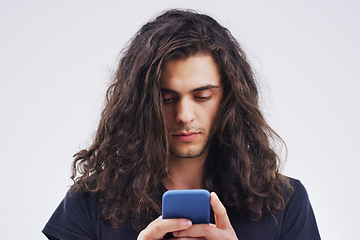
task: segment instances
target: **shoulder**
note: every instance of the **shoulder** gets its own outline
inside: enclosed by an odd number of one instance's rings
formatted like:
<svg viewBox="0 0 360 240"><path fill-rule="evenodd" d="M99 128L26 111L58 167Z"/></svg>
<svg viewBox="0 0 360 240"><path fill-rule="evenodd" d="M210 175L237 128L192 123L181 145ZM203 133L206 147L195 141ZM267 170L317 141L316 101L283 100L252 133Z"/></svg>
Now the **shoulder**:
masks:
<svg viewBox="0 0 360 240"><path fill-rule="evenodd" d="M291 194L284 210L284 218L286 219L290 219L295 218L295 217L300 215L305 212L312 211L310 202L309 197L307 191L305 187L300 180L289 178L291 186L292 186L293 190Z"/></svg>
<svg viewBox="0 0 360 240"><path fill-rule="evenodd" d="M96 206L90 193L85 193L78 191L73 191L70 189L62 201L53 214L43 230L43 232L46 236L50 236L54 237L58 239L94 239L96 235L95 227L98 217Z"/></svg>
<svg viewBox="0 0 360 240"><path fill-rule="evenodd" d="M290 178L290 183L293 187L293 191L285 208L283 214L283 219L282 223L281 230L282 239L320 239L317 226L315 217L309 198L308 194L304 185L300 181L296 179Z"/></svg>
<svg viewBox="0 0 360 240"><path fill-rule="evenodd" d="M101 219L100 212L95 200L94 194L86 192L77 191L73 191L70 189L47 223L42 232L50 239L82 240L105 239L135 239L139 232L128 226L122 226L118 228L114 228L108 221Z"/></svg>
<svg viewBox="0 0 360 240"><path fill-rule="evenodd" d="M300 180L295 179L293 178L289 178L291 186L292 186L293 190L290 197L285 209L285 215L290 214L295 215L295 213L299 213L299 214L305 210L307 211L305 212L312 211L312 209L308 193L305 187Z"/></svg>
<svg viewBox="0 0 360 240"><path fill-rule="evenodd" d="M292 194L291 193L289 204L291 203L291 204L299 202L301 202L305 203L309 201L309 197L307 191L305 187L300 180L292 178L289 178L290 183L293 189Z"/></svg>
<svg viewBox="0 0 360 240"><path fill-rule="evenodd" d="M64 206L64 210L70 210L74 211L75 210L79 212L84 211L94 213L96 212L96 205L93 197L89 192L73 191L71 188L67 193L63 201Z"/></svg>

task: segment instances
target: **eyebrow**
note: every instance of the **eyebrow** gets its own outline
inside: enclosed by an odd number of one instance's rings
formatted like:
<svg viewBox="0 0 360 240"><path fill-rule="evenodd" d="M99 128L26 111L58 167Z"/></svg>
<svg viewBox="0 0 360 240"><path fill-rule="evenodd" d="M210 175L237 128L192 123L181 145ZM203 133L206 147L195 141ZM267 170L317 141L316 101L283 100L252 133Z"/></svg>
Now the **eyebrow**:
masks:
<svg viewBox="0 0 360 240"><path fill-rule="evenodd" d="M205 86L204 86L194 89L189 92L193 93L194 92L207 90L211 89L220 88L219 86L213 85L207 85ZM169 89L165 88L161 88L161 92L174 93L176 93L176 91Z"/></svg>

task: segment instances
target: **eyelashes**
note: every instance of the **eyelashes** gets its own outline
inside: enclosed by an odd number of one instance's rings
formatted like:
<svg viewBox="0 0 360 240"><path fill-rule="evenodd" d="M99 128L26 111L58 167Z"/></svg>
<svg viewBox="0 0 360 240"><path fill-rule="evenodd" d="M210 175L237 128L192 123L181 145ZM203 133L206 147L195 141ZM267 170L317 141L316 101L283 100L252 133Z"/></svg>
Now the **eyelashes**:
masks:
<svg viewBox="0 0 360 240"><path fill-rule="evenodd" d="M165 96L163 96L162 99L164 104L168 104L175 103L178 101L178 97L174 96L175 97L169 96L171 97ZM209 100L213 97L213 95L201 96L195 96L197 95L193 96L193 99L198 102L205 102Z"/></svg>
<svg viewBox="0 0 360 240"><path fill-rule="evenodd" d="M210 95L205 97L201 96L194 96L194 98L201 102L209 100L212 98L212 95Z"/></svg>
<svg viewBox="0 0 360 240"><path fill-rule="evenodd" d="M174 98L166 98L162 97L164 98L162 99L164 104L169 104L173 102L174 102Z"/></svg>
<svg viewBox="0 0 360 240"><path fill-rule="evenodd" d="M192 98L194 102L200 103L204 103L210 100L220 92L220 86L209 84L211 85L200 86L202 87L196 88L194 89L185 94L184 96L188 95ZM183 95L171 89L164 87L166 88L161 88L161 93L162 99L164 104L170 104L178 102L179 100L182 96Z"/></svg>

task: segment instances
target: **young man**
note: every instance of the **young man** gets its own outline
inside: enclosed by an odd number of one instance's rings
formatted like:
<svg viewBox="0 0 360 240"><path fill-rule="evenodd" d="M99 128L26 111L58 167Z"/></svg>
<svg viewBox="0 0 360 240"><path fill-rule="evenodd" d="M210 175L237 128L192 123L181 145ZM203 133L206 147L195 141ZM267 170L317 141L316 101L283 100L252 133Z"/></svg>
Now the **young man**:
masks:
<svg viewBox="0 0 360 240"><path fill-rule="evenodd" d="M270 146L272 140L282 141L265 121L259 109L257 85L243 50L229 32L208 16L189 11L171 10L158 17L141 28L122 57L113 83L107 93L107 104L103 112L95 139L90 148L75 154L72 177L75 183L42 231L50 239L162 239L166 233L172 232L174 238L187 239L283 239L320 239L314 215L305 189L299 181L285 177L279 173L279 158ZM188 219L161 219L161 196L168 189L192 189L203 188L212 192L210 202L213 213L212 224L193 224Z"/></svg>

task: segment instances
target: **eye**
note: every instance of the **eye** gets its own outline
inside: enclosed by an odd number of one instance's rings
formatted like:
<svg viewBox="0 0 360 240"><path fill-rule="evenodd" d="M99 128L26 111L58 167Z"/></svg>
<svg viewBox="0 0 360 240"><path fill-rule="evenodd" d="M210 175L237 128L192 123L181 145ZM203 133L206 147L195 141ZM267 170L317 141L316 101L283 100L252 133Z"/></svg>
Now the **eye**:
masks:
<svg viewBox="0 0 360 240"><path fill-rule="evenodd" d="M172 94L164 93L162 95L162 100L164 104L170 104L175 102L176 101L176 97Z"/></svg>
<svg viewBox="0 0 360 240"><path fill-rule="evenodd" d="M169 104L173 102L174 102L174 98L164 98L162 99L164 104Z"/></svg>
<svg viewBox="0 0 360 240"><path fill-rule="evenodd" d="M205 102L209 100L213 97L215 93L213 89L202 89L197 91L196 90L193 94L193 97L195 101L201 102Z"/></svg>
<svg viewBox="0 0 360 240"><path fill-rule="evenodd" d="M212 97L212 95L208 95L210 96L194 96L194 98L198 101L203 102L211 99Z"/></svg>

